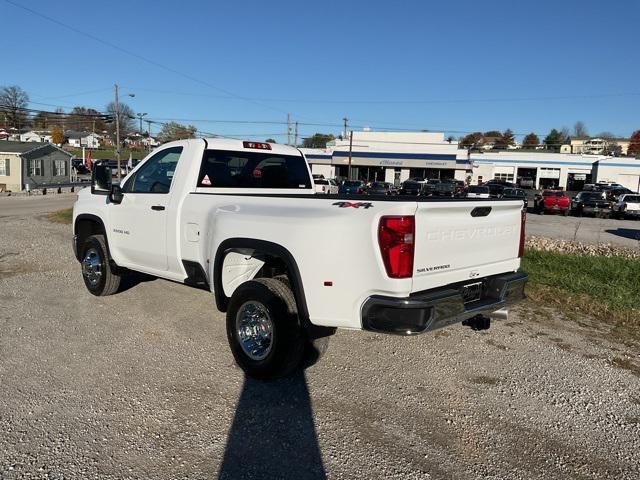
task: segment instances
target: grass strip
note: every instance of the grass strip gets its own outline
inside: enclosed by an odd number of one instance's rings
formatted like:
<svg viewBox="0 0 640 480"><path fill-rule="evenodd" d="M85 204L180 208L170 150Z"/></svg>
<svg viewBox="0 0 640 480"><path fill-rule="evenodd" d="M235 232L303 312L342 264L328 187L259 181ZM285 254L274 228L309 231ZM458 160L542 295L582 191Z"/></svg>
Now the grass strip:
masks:
<svg viewBox="0 0 640 480"><path fill-rule="evenodd" d="M48 214L48 220L55 223L72 224L73 208L68 208L70 209L65 209L56 211Z"/></svg>
<svg viewBox="0 0 640 480"><path fill-rule="evenodd" d="M525 253L521 268L530 275L526 293L534 301L556 307L566 312L586 314L612 325L632 329L640 334L640 260L620 257L590 256L561 253L528 249Z"/></svg>

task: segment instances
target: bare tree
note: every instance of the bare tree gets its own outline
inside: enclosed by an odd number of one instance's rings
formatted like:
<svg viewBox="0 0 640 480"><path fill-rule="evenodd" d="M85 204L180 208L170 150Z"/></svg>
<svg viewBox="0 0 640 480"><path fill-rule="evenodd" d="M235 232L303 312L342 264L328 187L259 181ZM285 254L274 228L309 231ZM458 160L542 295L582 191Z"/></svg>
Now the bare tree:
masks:
<svg viewBox="0 0 640 480"><path fill-rule="evenodd" d="M29 97L27 93L17 85L2 87L0 90L0 111L3 119L7 125L18 129L28 124L28 118L26 109L29 103Z"/></svg>
<svg viewBox="0 0 640 480"><path fill-rule="evenodd" d="M134 125L135 115L133 109L126 104L120 102L119 107L119 123L121 134L134 130ZM109 115L111 115L114 120L109 126L109 131L114 132L116 127L115 122L115 117L116 113L115 102L112 102L107 105L106 110Z"/></svg>
<svg viewBox="0 0 640 480"><path fill-rule="evenodd" d="M581 121L577 121L574 126L573 133L574 137L589 137L588 132L585 123Z"/></svg>

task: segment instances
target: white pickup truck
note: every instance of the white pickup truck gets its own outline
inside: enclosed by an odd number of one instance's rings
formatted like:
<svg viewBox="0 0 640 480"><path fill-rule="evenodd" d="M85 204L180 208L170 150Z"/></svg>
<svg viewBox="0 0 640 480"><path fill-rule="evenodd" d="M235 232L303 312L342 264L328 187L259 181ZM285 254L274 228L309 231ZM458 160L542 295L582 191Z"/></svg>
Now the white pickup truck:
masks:
<svg viewBox="0 0 640 480"><path fill-rule="evenodd" d="M281 377L319 356L337 327L405 335L417 334L462 321L475 329L488 328L489 318L505 317L505 307L523 298L527 275L519 271L524 242L524 214L521 200L457 199L361 195L317 195L307 162L300 151L289 146L224 139L192 139L165 144L147 156L118 184L112 184L107 165L95 164L91 187L79 192L73 215L74 248L87 289L96 296L117 293L121 277L129 271L137 271L212 291L218 309L226 314L227 337L235 359L248 375L259 378Z"/></svg>

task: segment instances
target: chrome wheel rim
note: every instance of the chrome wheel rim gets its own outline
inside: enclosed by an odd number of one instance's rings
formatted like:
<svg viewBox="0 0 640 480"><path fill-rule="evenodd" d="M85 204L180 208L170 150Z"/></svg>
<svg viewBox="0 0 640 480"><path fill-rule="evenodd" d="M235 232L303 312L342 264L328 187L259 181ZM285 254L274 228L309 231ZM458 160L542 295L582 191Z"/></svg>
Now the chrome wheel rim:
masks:
<svg viewBox="0 0 640 480"><path fill-rule="evenodd" d="M253 360L258 361L262 360L267 357L271 350L273 342L273 323L267 309L262 303L255 301L249 301L241 305L236 316L236 329L240 345L245 354Z"/></svg>
<svg viewBox="0 0 640 480"><path fill-rule="evenodd" d="M102 260L98 251L94 248L91 248L86 251L82 264L82 274L92 287L96 287L99 283L102 277L103 272L102 269Z"/></svg>

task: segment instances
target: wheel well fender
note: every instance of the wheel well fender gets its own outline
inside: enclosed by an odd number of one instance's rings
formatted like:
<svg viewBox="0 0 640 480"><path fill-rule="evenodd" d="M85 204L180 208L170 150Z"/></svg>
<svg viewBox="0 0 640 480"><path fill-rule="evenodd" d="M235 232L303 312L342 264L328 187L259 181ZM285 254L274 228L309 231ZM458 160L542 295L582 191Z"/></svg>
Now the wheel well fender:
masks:
<svg viewBox="0 0 640 480"><path fill-rule="evenodd" d="M214 257L213 274L213 287L217 309L223 312L227 310L229 299L224 292L222 278L223 265L226 255L232 252L267 255L280 259L285 265L296 302L300 318L305 325L309 323L309 317L304 290L302 279L296 262L293 256L285 247L269 241L247 238L231 238L222 242L219 246Z"/></svg>
<svg viewBox="0 0 640 480"><path fill-rule="evenodd" d="M88 237L94 235L102 234L104 237L111 268L114 273L122 273L127 270L119 267L111 257L108 237L104 223L102 219L96 215L90 214L81 214L76 217L74 225L74 250L78 261L81 261L82 246Z"/></svg>

